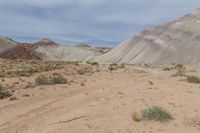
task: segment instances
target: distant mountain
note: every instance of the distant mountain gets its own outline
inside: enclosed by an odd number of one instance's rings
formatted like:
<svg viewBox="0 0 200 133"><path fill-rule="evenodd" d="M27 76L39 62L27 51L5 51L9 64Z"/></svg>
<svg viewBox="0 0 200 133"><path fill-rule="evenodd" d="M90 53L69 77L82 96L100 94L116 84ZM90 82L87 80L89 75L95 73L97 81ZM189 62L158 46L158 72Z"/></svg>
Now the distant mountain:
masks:
<svg viewBox="0 0 200 133"><path fill-rule="evenodd" d="M33 45L40 46L49 46L60 45L56 43L47 38L44 38L39 41L35 43L33 43Z"/></svg>
<svg viewBox="0 0 200 133"><path fill-rule="evenodd" d="M133 37L130 38L122 43L117 47L109 52L97 58L96 60L101 62L108 63L117 63L140 64L167 64L176 63L189 64L200 65L200 9L198 9L193 12L177 20L142 31L144 32L139 33Z"/></svg>
<svg viewBox="0 0 200 133"><path fill-rule="evenodd" d="M76 46L70 46L60 45L54 42L49 39L46 38L34 43L16 43L15 41L11 41L11 39L7 39L5 42L5 38L1 46L3 50L0 53L0 58L9 59L14 59L33 60L45 60L64 61L85 61L93 59L97 56L99 56L105 53L106 51L107 53L106 48L99 48L88 46L90 45L83 44ZM9 41L9 46L7 46L7 45Z"/></svg>
<svg viewBox="0 0 200 133"><path fill-rule="evenodd" d="M6 37L0 36L0 53L5 51L17 45L18 43L15 41L11 39Z"/></svg>

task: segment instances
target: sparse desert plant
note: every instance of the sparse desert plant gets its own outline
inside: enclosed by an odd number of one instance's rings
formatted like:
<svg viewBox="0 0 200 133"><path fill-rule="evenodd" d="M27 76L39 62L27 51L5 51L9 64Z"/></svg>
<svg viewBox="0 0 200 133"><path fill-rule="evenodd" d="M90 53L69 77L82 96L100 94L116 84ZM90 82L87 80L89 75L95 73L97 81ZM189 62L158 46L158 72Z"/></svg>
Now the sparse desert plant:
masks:
<svg viewBox="0 0 200 133"><path fill-rule="evenodd" d="M117 67L120 68L122 68L120 69L125 68L125 64L121 64Z"/></svg>
<svg viewBox="0 0 200 133"><path fill-rule="evenodd" d="M173 75L171 76L176 76L174 77L179 76L185 76L186 71L186 67L184 65L180 64L179 64L174 67L172 68L176 70L176 73Z"/></svg>
<svg viewBox="0 0 200 133"><path fill-rule="evenodd" d="M77 70L77 73L80 75L84 75L88 73L91 73L93 71L91 70L93 69L89 68L85 67L87 68L81 68Z"/></svg>
<svg viewBox="0 0 200 133"><path fill-rule="evenodd" d="M107 68L111 71L113 71L117 69L112 66L110 66Z"/></svg>
<svg viewBox="0 0 200 133"><path fill-rule="evenodd" d="M92 62L88 61L85 63L92 65L93 65L96 66L94 65L98 66L99 65L98 62Z"/></svg>
<svg viewBox="0 0 200 133"><path fill-rule="evenodd" d="M163 70L164 71L170 71L172 69L168 67L164 67Z"/></svg>
<svg viewBox="0 0 200 133"><path fill-rule="evenodd" d="M53 84L66 84L67 82L67 81L62 75L58 73L54 73L51 77L50 75L49 84L55 85Z"/></svg>
<svg viewBox="0 0 200 133"><path fill-rule="evenodd" d="M108 68L110 71L113 71L118 69L118 64L116 63L112 63L114 64L110 64Z"/></svg>
<svg viewBox="0 0 200 133"><path fill-rule="evenodd" d="M118 64L116 63L113 63L108 66L117 67L118 67Z"/></svg>
<svg viewBox="0 0 200 133"><path fill-rule="evenodd" d="M137 112L133 112L131 115L131 116L134 121L141 121L142 118L141 117L140 113Z"/></svg>
<svg viewBox="0 0 200 133"><path fill-rule="evenodd" d="M176 69L179 68L184 68L184 65L182 64L178 64L177 65L176 64L174 68Z"/></svg>
<svg viewBox="0 0 200 133"><path fill-rule="evenodd" d="M196 76L187 76L187 81L191 83L200 83L200 78Z"/></svg>
<svg viewBox="0 0 200 133"><path fill-rule="evenodd" d="M148 64L144 64L144 67L149 68L151 66Z"/></svg>
<svg viewBox="0 0 200 133"><path fill-rule="evenodd" d="M200 128L200 117L197 116L193 118L185 118L185 124L191 126Z"/></svg>
<svg viewBox="0 0 200 133"><path fill-rule="evenodd" d="M49 80L48 77L44 76L46 75L40 74L42 75L38 75L35 79L35 84L38 85L48 85L49 84Z"/></svg>
<svg viewBox="0 0 200 133"><path fill-rule="evenodd" d="M149 85L154 85L153 81L148 81Z"/></svg>
<svg viewBox="0 0 200 133"><path fill-rule="evenodd" d="M108 68L111 72L112 71L119 69L125 68L125 64L119 64L119 65L116 63L112 63L114 64L110 64Z"/></svg>
<svg viewBox="0 0 200 133"><path fill-rule="evenodd" d="M5 98L13 96L12 95L11 93L4 88L3 87L0 83L0 99L4 99Z"/></svg>
<svg viewBox="0 0 200 133"><path fill-rule="evenodd" d="M35 80L35 84L38 85L49 85L62 84L66 84L67 82L67 81L62 75L58 73L55 73L51 75L52 76L47 77L44 75L38 75Z"/></svg>
<svg viewBox="0 0 200 133"><path fill-rule="evenodd" d="M172 118L171 114L166 111L162 108L158 106L153 106L152 108L146 109L142 111L142 119L147 120L151 120L162 121L160 122L166 121L170 119L172 119Z"/></svg>

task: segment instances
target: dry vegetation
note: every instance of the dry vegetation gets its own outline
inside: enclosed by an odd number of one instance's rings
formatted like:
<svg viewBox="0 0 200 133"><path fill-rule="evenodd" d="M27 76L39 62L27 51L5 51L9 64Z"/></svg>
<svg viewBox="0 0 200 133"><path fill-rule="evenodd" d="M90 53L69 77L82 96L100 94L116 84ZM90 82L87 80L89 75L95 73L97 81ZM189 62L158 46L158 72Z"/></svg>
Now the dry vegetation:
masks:
<svg viewBox="0 0 200 133"><path fill-rule="evenodd" d="M192 83L200 83L200 80L198 76L186 76L194 73L187 73L185 65L177 65L170 67L162 68L159 70L153 68L125 66L124 64L112 64L103 66L95 62L88 62L84 63L78 62L53 62L31 61L22 61L0 60L0 71L2 71L0 79L0 100L0 106L8 106L5 104L13 104L34 99L38 99L41 105L41 111L44 105L44 118L48 117L52 117L54 111L58 114L63 114L57 121L67 122L73 120L78 125L79 116L75 116L78 114L81 116L87 116L88 123L87 124L90 129L92 127L92 119L98 117L97 121L101 121L95 126L102 126L111 119L112 123L118 123L114 118L118 119L119 124L129 122L127 118L131 119L128 127L138 128L146 125L152 126L151 123L161 126L163 122L168 126L174 127L174 123L179 124L180 128L182 123L189 125L189 129L192 127L199 127L199 117L187 119L183 122L184 116L186 114L175 115L185 109L183 105L188 105L192 104L193 99L189 99L181 101L181 97L188 98L188 97L193 98L193 95L198 95L198 90L193 88L198 87L198 84L189 84ZM33 100L34 104L30 111L28 107L29 106L21 104L19 108L22 106L31 112L33 108L39 116L40 110L34 107L37 105L37 100ZM139 112L135 111L129 116L135 106L142 111ZM73 114L68 119L66 111L73 109L75 110L68 112ZM191 106L186 108L188 112L195 110ZM166 109L159 106L150 106L152 103L166 107ZM9 121L11 120L4 117L5 121ZM86 124L85 119L83 119L82 123ZM75 128L69 131L74 132ZM170 76L175 73L175 77ZM66 116L66 120L63 120L64 116ZM197 90L197 94L193 93ZM103 122L101 118L106 114L103 118ZM50 116L47 112L50 111ZM93 132L97 131L94 128ZM44 99L47 98L48 102ZM6 103L7 100L10 103ZM15 110L16 107L12 108ZM184 95L180 97L179 95ZM55 108L50 108L55 106Z"/></svg>
<svg viewBox="0 0 200 133"><path fill-rule="evenodd" d="M0 99L5 99L3 98L11 97L13 95L0 84Z"/></svg>
<svg viewBox="0 0 200 133"><path fill-rule="evenodd" d="M14 60L0 60L0 77L13 77L24 76L28 77L34 74L38 73L51 71L55 70L59 70L63 69L67 66L72 65L79 65L80 62L65 62L59 61L61 62L45 61L32 61Z"/></svg>
<svg viewBox="0 0 200 133"><path fill-rule="evenodd" d="M67 81L61 74L57 73L53 73L52 75L48 77L44 75L38 75L35 80L35 84L38 85L49 85L62 84L66 84L67 82Z"/></svg>

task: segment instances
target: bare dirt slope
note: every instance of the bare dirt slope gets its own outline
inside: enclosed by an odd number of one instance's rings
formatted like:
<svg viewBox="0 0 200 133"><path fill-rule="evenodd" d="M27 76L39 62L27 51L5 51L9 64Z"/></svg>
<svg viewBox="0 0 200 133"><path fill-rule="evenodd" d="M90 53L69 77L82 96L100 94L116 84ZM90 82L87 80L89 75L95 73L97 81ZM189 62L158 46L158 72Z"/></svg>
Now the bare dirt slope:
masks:
<svg viewBox="0 0 200 133"><path fill-rule="evenodd" d="M84 75L77 75L72 66L64 69L55 71L61 73L71 82L70 84L62 85L37 86L34 88L22 89L27 82L34 82L35 76L15 78L3 78L5 82L0 82L5 85L19 82L19 84L15 84L15 90L14 95L19 99L15 101L9 101L8 99L0 100L0 129L1 133L75 133L148 133L152 132L153 133L200 133L200 126L191 124L188 120L194 118L200 118L200 108L199 104L200 98L200 88L199 84L191 84L180 80L184 77L170 77L175 72L171 71L163 71L160 69L152 69L148 68L132 67L110 72L104 67L100 69L100 71ZM131 115L134 111L138 111L153 106L158 105L164 108L170 112L174 119L167 122L162 123L154 121L144 121L136 122L132 120ZM196 74L200 74L200 68L195 68ZM152 86L148 83L150 80L154 83ZM192 73L193 68L187 70ZM29 97L25 97L28 93ZM45 73L46 74L50 74L50 72Z"/></svg>
<svg viewBox="0 0 200 133"><path fill-rule="evenodd" d="M17 45L17 42L14 41L9 38L1 36L0 37L0 53L1 53L7 50L8 49L9 49Z"/></svg>
<svg viewBox="0 0 200 133"><path fill-rule="evenodd" d="M161 25L148 29L132 37L125 41L116 48L110 52L106 54L101 56L96 60L103 62L115 62L119 63L138 64L146 63L147 64L169 64L173 63L192 64L200 65L200 30L200 9L197 9L192 13L185 16L177 20Z"/></svg>
<svg viewBox="0 0 200 133"><path fill-rule="evenodd" d="M36 51L38 53L42 55L42 59L44 60L61 61L84 61L92 59L97 56L101 55L102 53L93 49L94 48L86 47L78 47L68 46L64 46L58 45L60 46L56 46L44 47L42 46L37 48Z"/></svg>

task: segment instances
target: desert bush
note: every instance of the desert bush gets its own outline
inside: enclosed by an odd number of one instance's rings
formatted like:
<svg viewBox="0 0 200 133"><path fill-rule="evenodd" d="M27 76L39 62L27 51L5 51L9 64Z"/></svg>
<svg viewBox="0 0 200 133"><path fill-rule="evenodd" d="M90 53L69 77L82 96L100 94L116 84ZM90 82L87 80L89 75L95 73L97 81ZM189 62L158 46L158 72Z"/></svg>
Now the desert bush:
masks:
<svg viewBox="0 0 200 133"><path fill-rule="evenodd" d="M178 64L177 65L176 64L174 68L176 69L179 68L184 68L184 65L182 64Z"/></svg>
<svg viewBox="0 0 200 133"><path fill-rule="evenodd" d="M93 65L96 66L94 65L98 66L99 65L98 62L92 62L88 61L85 63L92 65Z"/></svg>
<svg viewBox="0 0 200 133"><path fill-rule="evenodd" d="M121 64L117 67L120 68L125 68L125 64Z"/></svg>
<svg viewBox="0 0 200 133"><path fill-rule="evenodd" d="M84 75L88 73L91 73L92 72L91 68L88 68L84 67L86 68L81 68L77 70L77 73L80 75Z"/></svg>
<svg viewBox="0 0 200 133"><path fill-rule="evenodd" d="M0 85L0 99L4 99L5 98L13 96L12 95L10 92L3 88L1 84Z"/></svg>
<svg viewBox="0 0 200 133"><path fill-rule="evenodd" d="M42 75L38 75L35 79L35 84L38 85L48 85L49 84L49 80L47 76L46 78L46 76L41 74Z"/></svg>
<svg viewBox="0 0 200 133"><path fill-rule="evenodd" d="M119 68L117 63L112 63L114 64L110 64L108 68L110 71L113 71L118 69Z"/></svg>
<svg viewBox="0 0 200 133"><path fill-rule="evenodd" d="M111 66L110 66L107 68L111 71L117 70L115 67Z"/></svg>
<svg viewBox="0 0 200 133"><path fill-rule="evenodd" d="M152 120L161 121L161 122L166 121L173 118L172 117L167 111L166 112L163 108L156 106L151 107L153 108L146 109L142 111L142 119L148 120Z"/></svg>
<svg viewBox="0 0 200 133"><path fill-rule="evenodd" d="M54 73L51 77L50 75L49 84L66 84L67 82L67 81L62 75L58 73Z"/></svg>
<svg viewBox="0 0 200 133"><path fill-rule="evenodd" d="M118 67L118 64L116 63L113 63L108 66L117 67Z"/></svg>
<svg viewBox="0 0 200 133"><path fill-rule="evenodd" d="M49 85L62 84L66 84L67 82L67 81L62 75L58 73L55 73L51 75L52 76L47 77L44 75L38 75L35 80L35 84L40 85Z"/></svg>
<svg viewBox="0 0 200 133"><path fill-rule="evenodd" d="M200 83L200 78L196 76L187 76L187 81L191 83Z"/></svg>
<svg viewBox="0 0 200 133"><path fill-rule="evenodd" d="M168 67L164 67L163 70L164 71L170 71L172 69Z"/></svg>
<svg viewBox="0 0 200 133"><path fill-rule="evenodd" d="M18 76L22 76L29 77L30 75L30 73L28 71L24 70L18 70L13 72Z"/></svg>
<svg viewBox="0 0 200 133"><path fill-rule="evenodd" d="M112 63L114 64L110 64L108 68L111 72L112 71L119 69L125 68L125 64L121 64L119 65L116 63Z"/></svg>
<svg viewBox="0 0 200 133"><path fill-rule="evenodd" d="M179 64L175 66L171 69L175 69L176 71L177 72L173 75L171 76L176 76L174 77L179 76L185 76L186 71L186 67L184 65L180 64Z"/></svg>

